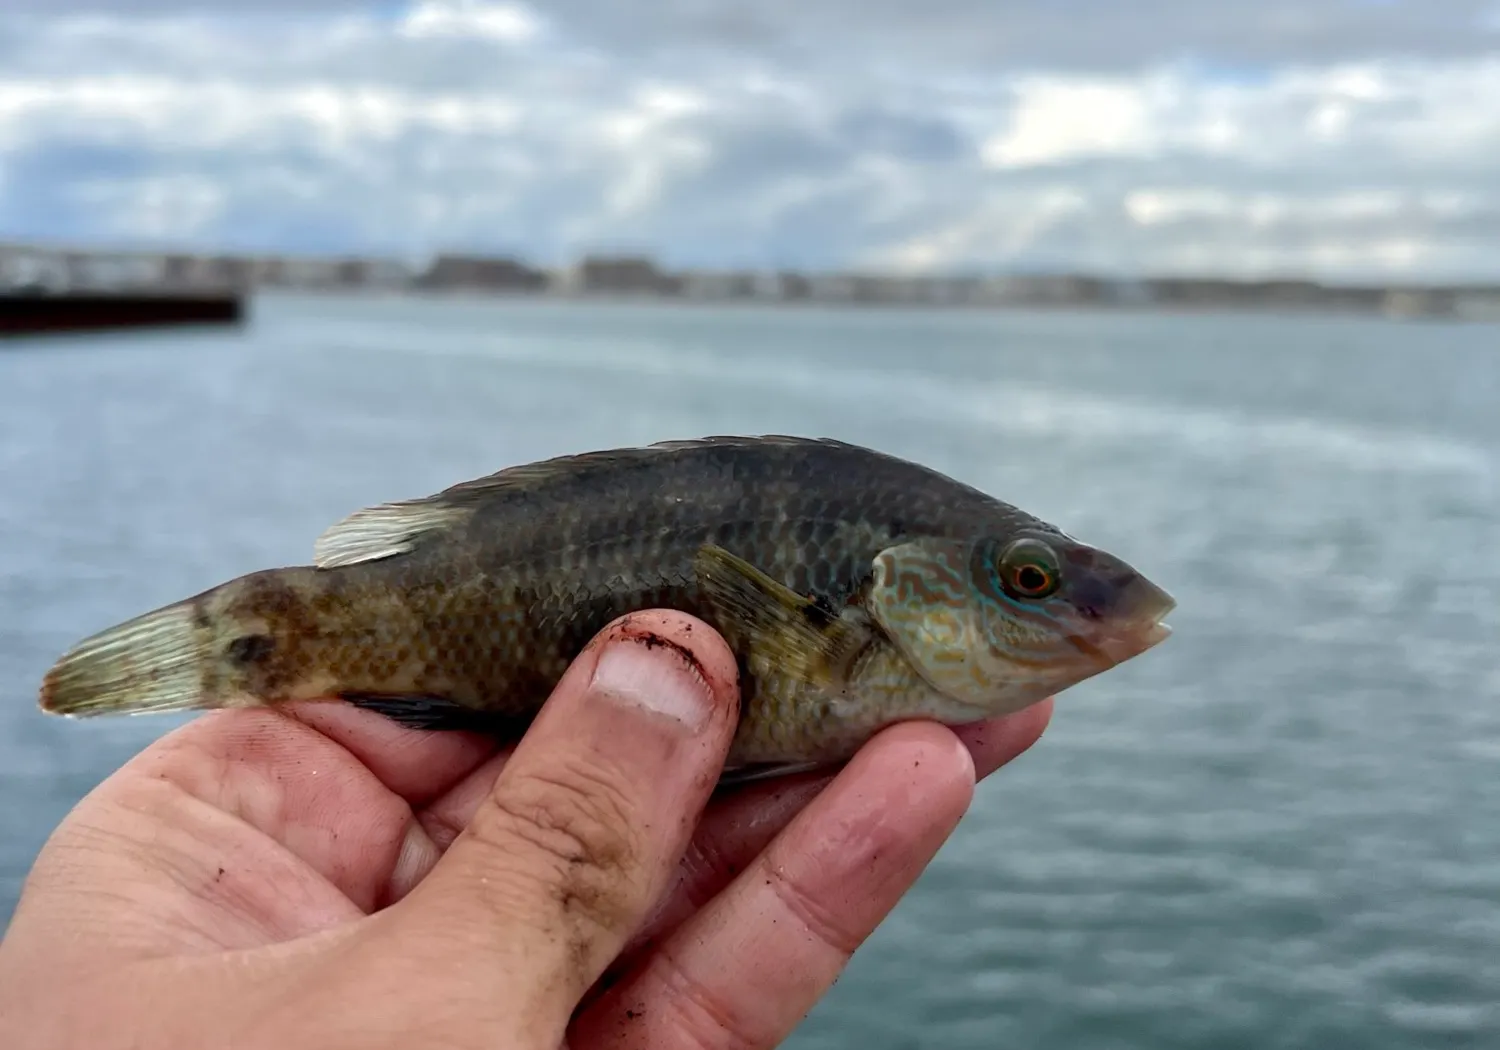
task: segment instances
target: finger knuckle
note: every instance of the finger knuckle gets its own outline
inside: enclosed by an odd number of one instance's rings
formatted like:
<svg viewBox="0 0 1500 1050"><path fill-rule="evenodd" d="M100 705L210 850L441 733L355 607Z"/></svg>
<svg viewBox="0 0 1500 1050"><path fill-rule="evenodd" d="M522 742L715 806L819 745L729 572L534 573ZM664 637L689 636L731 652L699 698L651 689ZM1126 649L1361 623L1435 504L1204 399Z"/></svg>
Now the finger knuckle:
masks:
<svg viewBox="0 0 1500 1050"><path fill-rule="evenodd" d="M658 998L669 1013L663 1028L671 1035L668 1044L696 1050L755 1050L772 1045L775 1041L772 1033L759 1030L749 1013L737 1007L737 999L731 990L718 987L709 979L696 975L671 951L663 951L657 958L658 975L665 993Z"/></svg>
<svg viewBox="0 0 1500 1050"><path fill-rule="evenodd" d="M771 890L790 914L804 925L813 936L845 957L851 957L863 939L840 915L838 909L830 906L816 894L808 891L800 880L790 877L779 868L773 866L768 868L767 880Z"/></svg>
<svg viewBox="0 0 1500 1050"><path fill-rule="evenodd" d="M542 875L555 890L558 905L568 915L612 930L628 920L636 909L643 846L637 831L638 815L619 779L600 769L574 764L560 769L530 772L503 783L490 799L490 819L476 820L472 828L476 836L513 853L519 844L542 869Z"/></svg>

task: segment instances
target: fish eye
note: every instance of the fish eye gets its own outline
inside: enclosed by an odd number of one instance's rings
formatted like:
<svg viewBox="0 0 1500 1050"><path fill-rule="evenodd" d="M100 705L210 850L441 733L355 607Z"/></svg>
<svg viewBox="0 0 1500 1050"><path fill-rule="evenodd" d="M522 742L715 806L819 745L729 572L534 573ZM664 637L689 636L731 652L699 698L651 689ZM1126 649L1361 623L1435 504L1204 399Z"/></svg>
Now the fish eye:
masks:
<svg viewBox="0 0 1500 1050"><path fill-rule="evenodd" d="M999 564L1001 584L1013 597L1036 599L1048 597L1056 591L1060 584L1060 569L1057 557L1050 546L1038 540L1022 539L1011 544L1002 554Z"/></svg>

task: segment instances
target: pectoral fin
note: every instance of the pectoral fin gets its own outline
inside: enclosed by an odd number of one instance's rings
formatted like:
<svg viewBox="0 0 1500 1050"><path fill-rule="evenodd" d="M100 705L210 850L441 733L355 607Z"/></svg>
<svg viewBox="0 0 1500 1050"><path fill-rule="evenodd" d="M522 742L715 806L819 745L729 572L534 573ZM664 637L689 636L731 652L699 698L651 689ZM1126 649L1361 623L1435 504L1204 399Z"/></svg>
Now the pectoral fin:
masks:
<svg viewBox="0 0 1500 1050"><path fill-rule="evenodd" d="M856 618L837 614L781 584L745 560L716 545L704 545L695 557L695 568L701 585L724 619L724 633L737 636L742 645L769 668L835 694L842 691L855 659L873 638L867 623Z"/></svg>

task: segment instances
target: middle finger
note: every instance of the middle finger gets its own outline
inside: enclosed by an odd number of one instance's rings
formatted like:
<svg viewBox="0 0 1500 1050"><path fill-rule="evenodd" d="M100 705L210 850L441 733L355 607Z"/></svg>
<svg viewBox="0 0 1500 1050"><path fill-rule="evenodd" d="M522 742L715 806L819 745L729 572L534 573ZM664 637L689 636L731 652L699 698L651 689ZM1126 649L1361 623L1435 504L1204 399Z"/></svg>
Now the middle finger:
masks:
<svg viewBox="0 0 1500 1050"><path fill-rule="evenodd" d="M718 794L708 806L672 884L610 971L618 971L643 949L669 933L728 885L832 780L837 770L800 774L754 784ZM398 899L423 877L438 857L468 824L475 810L491 790L512 749L508 746L485 761L428 806L417 811L412 834L421 839L408 854L411 862L402 866L398 885L391 887L391 899ZM982 780L1036 744L1049 723L1054 703L1049 699L1019 712L954 730L971 754L977 780Z"/></svg>

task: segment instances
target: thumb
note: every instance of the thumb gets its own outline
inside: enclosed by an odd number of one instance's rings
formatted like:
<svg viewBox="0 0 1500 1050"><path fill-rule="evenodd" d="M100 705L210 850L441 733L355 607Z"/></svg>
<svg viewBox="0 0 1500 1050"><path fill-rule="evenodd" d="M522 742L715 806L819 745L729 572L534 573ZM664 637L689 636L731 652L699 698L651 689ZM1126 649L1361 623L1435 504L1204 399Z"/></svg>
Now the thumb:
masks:
<svg viewBox="0 0 1500 1050"><path fill-rule="evenodd" d="M425 935L443 938L453 964L491 1002L504 1001L513 1030L538 1039L540 1045L559 1045L569 1017L581 998L625 945L665 890L718 779L739 717L738 674L735 658L722 638L705 623L682 613L655 611L626 616L601 632L567 671L465 830L403 905Z"/></svg>

